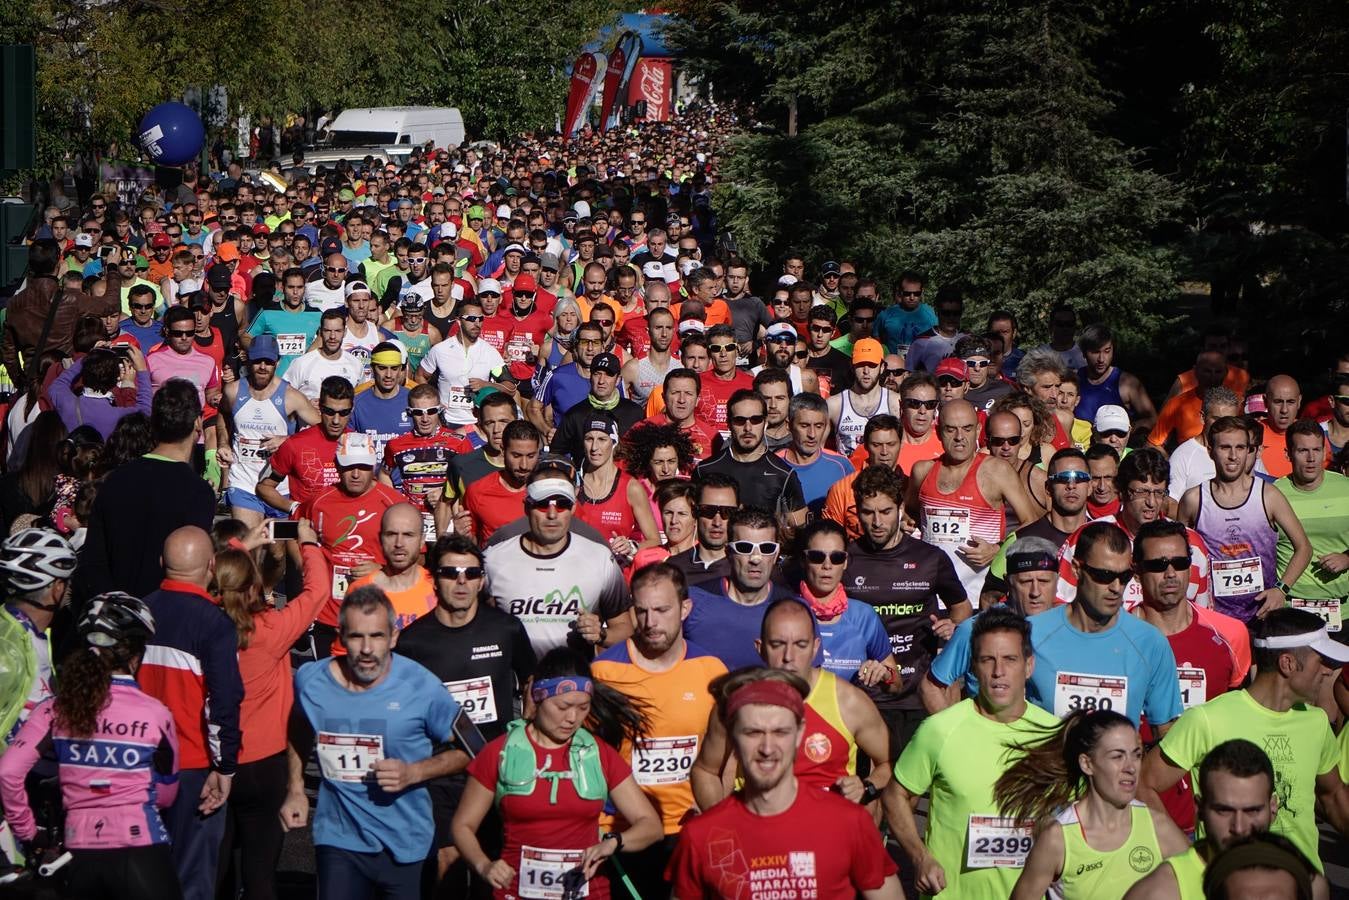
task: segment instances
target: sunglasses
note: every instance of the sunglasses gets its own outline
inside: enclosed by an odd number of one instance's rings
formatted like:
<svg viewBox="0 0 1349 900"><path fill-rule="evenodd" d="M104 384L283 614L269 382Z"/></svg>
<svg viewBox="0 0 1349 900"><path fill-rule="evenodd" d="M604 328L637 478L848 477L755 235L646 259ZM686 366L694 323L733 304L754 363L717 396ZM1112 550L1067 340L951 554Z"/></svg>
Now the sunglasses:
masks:
<svg viewBox="0 0 1349 900"><path fill-rule="evenodd" d="M796 335L780 334L767 338L767 343L773 343L794 344L796 340Z"/></svg>
<svg viewBox="0 0 1349 900"><path fill-rule="evenodd" d="M1103 438L1115 438L1122 439L1126 437L1128 433L1122 430L1108 430L1106 431L1097 432L1097 436Z"/></svg>
<svg viewBox="0 0 1349 900"><path fill-rule="evenodd" d="M563 496L554 496L540 500L526 500L526 507L529 509L540 509L551 506L563 511L572 510L576 502L570 498Z"/></svg>
<svg viewBox="0 0 1349 900"><path fill-rule="evenodd" d="M411 407L407 408L408 413L412 416L438 416L441 411L441 407L437 406L427 408Z"/></svg>
<svg viewBox="0 0 1349 900"><path fill-rule="evenodd" d="M871 325L875 320L875 316L860 317L862 316L854 316L851 321L855 324L860 324Z"/></svg>
<svg viewBox="0 0 1349 900"><path fill-rule="evenodd" d="M1192 560L1187 556L1177 556L1175 557L1164 557L1141 560L1138 564L1139 568L1145 572L1161 574L1169 569L1173 569L1180 573L1189 569Z"/></svg>
<svg viewBox="0 0 1349 900"><path fill-rule="evenodd" d="M346 274L349 269L342 267L325 266L324 268L326 272L333 274Z"/></svg>
<svg viewBox="0 0 1349 900"><path fill-rule="evenodd" d="M811 332L818 333L825 333L832 334L835 329L831 326L821 326L811 325L809 329Z"/></svg>
<svg viewBox="0 0 1349 900"><path fill-rule="evenodd" d="M735 426L741 426L748 425L757 426L766 422L766 416L762 414L746 416L733 416L729 417L730 423Z"/></svg>
<svg viewBox="0 0 1349 900"><path fill-rule="evenodd" d="M131 309L150 310L154 308L154 303L129 303Z"/></svg>
<svg viewBox="0 0 1349 900"><path fill-rule="evenodd" d="M727 520L735 513L737 507L733 506L714 505L700 504L697 508L697 515L701 518L712 520L718 517Z"/></svg>
<svg viewBox="0 0 1349 900"><path fill-rule="evenodd" d="M427 262L427 257L423 256L418 257L408 257L407 261L411 264L418 265L423 264Z"/></svg>
<svg viewBox="0 0 1349 900"><path fill-rule="evenodd" d="M709 344L708 349L710 353L723 353L738 352L738 346L733 343L728 343L726 344Z"/></svg>
<svg viewBox="0 0 1349 900"><path fill-rule="evenodd" d="M896 378L907 374L908 369L900 368L887 368L884 373L884 377Z"/></svg>
<svg viewBox="0 0 1349 900"><path fill-rule="evenodd" d="M182 234L180 230L179 232L165 232L169 237L176 240L180 238Z"/></svg>
<svg viewBox="0 0 1349 900"><path fill-rule="evenodd" d="M815 549L809 549L804 551L804 557L809 564L822 565L827 560L834 565L843 565L848 560L848 552L839 550L831 551L826 551Z"/></svg>
<svg viewBox="0 0 1349 900"><path fill-rule="evenodd" d="M1069 470L1051 475L1046 479L1049 483L1058 484L1082 484L1090 482L1093 479L1089 472L1078 470Z"/></svg>
<svg viewBox="0 0 1349 900"><path fill-rule="evenodd" d="M1012 436L990 436L987 444L991 447L1017 446L1021 443L1022 435L1014 435Z"/></svg>
<svg viewBox="0 0 1349 900"><path fill-rule="evenodd" d="M936 399L928 400L920 400L915 398L903 399L903 408L913 410L924 409L930 411L936 410L940 402Z"/></svg>
<svg viewBox="0 0 1349 900"><path fill-rule="evenodd" d="M950 376L943 376L937 379L937 384L941 387L954 388L966 384L963 380Z"/></svg>
<svg viewBox="0 0 1349 900"><path fill-rule="evenodd" d="M743 556L751 556L757 551L760 555L769 556L777 554L780 549L780 543L773 541L756 542L740 540L731 542L727 546L733 553Z"/></svg>
<svg viewBox="0 0 1349 900"><path fill-rule="evenodd" d="M982 369L991 365L991 361L986 359L966 359L962 361L966 364L967 368L978 369Z"/></svg>
<svg viewBox="0 0 1349 900"><path fill-rule="evenodd" d="M171 329L166 333L172 338L191 338L195 333L195 329L191 330L183 330Z"/></svg>
<svg viewBox="0 0 1349 900"><path fill-rule="evenodd" d="M900 291L900 296L907 297L922 297L922 290L917 291Z"/></svg>
<svg viewBox="0 0 1349 900"><path fill-rule="evenodd" d="M1117 571L1093 566L1083 563L1081 569L1096 583L1103 586L1112 584L1117 581L1126 586L1134 575L1130 570Z"/></svg>
<svg viewBox="0 0 1349 900"><path fill-rule="evenodd" d="M808 351L804 350L797 350L794 355L796 359L804 359L808 357Z"/></svg>
<svg viewBox="0 0 1349 900"><path fill-rule="evenodd" d="M1349 405L1349 395L1338 395L1337 393L1334 397L1335 402L1342 405Z"/></svg>
<svg viewBox="0 0 1349 900"><path fill-rule="evenodd" d="M459 317L460 322L475 323L473 324L480 323L485 319L483 315L463 315Z"/></svg>
<svg viewBox="0 0 1349 900"><path fill-rule="evenodd" d="M322 415L336 417L349 417L353 412L352 408L340 409L334 408L330 406L324 405L319 407Z"/></svg>
<svg viewBox="0 0 1349 900"><path fill-rule="evenodd" d="M437 577L455 581L460 579L473 580L481 579L485 573L485 569L481 566L441 566L436 569Z"/></svg>

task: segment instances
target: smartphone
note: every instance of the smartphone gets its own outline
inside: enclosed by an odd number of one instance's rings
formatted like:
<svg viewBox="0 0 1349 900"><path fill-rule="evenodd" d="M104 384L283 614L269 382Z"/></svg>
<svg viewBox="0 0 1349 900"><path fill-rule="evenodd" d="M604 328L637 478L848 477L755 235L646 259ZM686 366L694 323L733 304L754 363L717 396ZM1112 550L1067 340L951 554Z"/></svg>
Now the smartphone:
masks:
<svg viewBox="0 0 1349 900"><path fill-rule="evenodd" d="M470 718L466 710L461 707L452 727L453 734L460 747L472 758L476 757L486 745L487 741L480 731Z"/></svg>
<svg viewBox="0 0 1349 900"><path fill-rule="evenodd" d="M298 540L299 536L298 527L298 522L294 520L272 519L266 522L266 530L269 537L273 540Z"/></svg>

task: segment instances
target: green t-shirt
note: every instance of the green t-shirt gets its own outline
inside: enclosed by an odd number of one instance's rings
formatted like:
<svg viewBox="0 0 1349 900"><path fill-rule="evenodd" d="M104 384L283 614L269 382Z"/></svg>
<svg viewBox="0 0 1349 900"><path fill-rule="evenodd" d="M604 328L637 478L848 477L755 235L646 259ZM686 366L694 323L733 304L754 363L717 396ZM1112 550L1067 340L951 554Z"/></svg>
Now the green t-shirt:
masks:
<svg viewBox="0 0 1349 900"><path fill-rule="evenodd" d="M1342 756L1324 710L1299 704L1280 714L1257 703L1246 690L1236 690L1185 711L1159 743L1164 754L1174 764L1189 771L1197 794L1199 765L1210 750L1228 740L1242 737L1261 747L1273 763L1276 779L1275 789L1279 808L1270 830L1291 840L1319 869L1323 869L1318 850L1319 839L1315 808L1315 783L1318 776L1334 769ZM1201 822L1196 836L1203 837Z"/></svg>
<svg viewBox="0 0 1349 900"><path fill-rule="evenodd" d="M1299 599L1344 599L1349 596L1349 571L1334 576L1315 564L1325 554L1346 552L1349 548L1349 477L1332 472L1324 472L1322 485L1313 492L1299 490L1288 477L1278 479L1274 485L1288 500L1295 514L1304 526L1311 548L1312 561L1293 585L1292 595ZM1294 549L1281 528L1277 548L1278 571L1285 571ZM1341 603L1342 617L1345 603Z"/></svg>
<svg viewBox="0 0 1349 900"><path fill-rule="evenodd" d="M971 815L998 816L993 796L994 782L1008 766L1009 745L1023 743L1043 736L1060 721L1048 712L1028 702L1023 717L1013 724L998 723L980 714L973 699L967 699L924 720L895 765L894 776L912 795L930 794L930 809L924 843L944 869L947 885L941 896L971 900L1006 900L1021 872L1021 868L1001 867L971 869L967 867L967 834Z"/></svg>

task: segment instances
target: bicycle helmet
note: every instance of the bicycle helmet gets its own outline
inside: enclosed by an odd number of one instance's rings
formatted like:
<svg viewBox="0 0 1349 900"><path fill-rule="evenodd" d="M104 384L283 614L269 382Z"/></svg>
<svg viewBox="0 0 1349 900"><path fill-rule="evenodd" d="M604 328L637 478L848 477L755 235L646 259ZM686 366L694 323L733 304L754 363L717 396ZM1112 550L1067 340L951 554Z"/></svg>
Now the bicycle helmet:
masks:
<svg viewBox="0 0 1349 900"><path fill-rule="evenodd" d="M109 648L122 643L142 644L155 633L154 617L148 606L140 599L120 591L102 593L93 598L78 626L78 632L90 646Z"/></svg>
<svg viewBox="0 0 1349 900"><path fill-rule="evenodd" d="M57 579L68 579L74 571L77 561L75 552L67 540L53 530L33 527L23 529L11 535L0 546L0 573L4 574L12 590L23 592L39 590Z"/></svg>

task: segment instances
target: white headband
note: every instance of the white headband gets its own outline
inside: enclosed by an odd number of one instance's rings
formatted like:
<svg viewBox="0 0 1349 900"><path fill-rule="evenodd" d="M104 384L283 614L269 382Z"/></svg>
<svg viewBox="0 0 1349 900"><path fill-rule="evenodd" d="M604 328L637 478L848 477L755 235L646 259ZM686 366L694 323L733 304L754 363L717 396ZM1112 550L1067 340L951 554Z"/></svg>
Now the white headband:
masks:
<svg viewBox="0 0 1349 900"><path fill-rule="evenodd" d="M1293 649L1313 646L1321 639L1329 639L1328 631L1325 626L1316 631L1254 639L1252 642L1253 646L1263 649Z"/></svg>
<svg viewBox="0 0 1349 900"><path fill-rule="evenodd" d="M527 495L530 500L540 502L552 497L562 495L574 501L576 497L574 485L566 479L554 477L550 477L529 483L527 487Z"/></svg>

